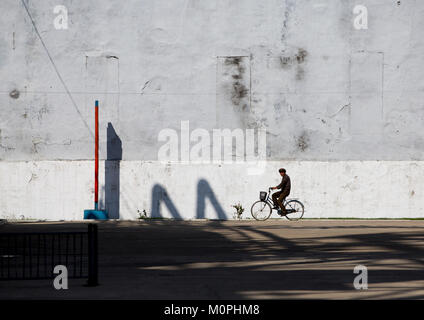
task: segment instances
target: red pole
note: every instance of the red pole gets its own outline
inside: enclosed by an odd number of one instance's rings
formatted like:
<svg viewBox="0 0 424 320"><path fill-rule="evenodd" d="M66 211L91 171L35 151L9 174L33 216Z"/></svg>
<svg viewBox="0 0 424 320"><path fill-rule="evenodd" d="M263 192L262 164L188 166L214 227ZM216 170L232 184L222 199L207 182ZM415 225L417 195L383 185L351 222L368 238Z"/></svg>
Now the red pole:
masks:
<svg viewBox="0 0 424 320"><path fill-rule="evenodd" d="M95 102L95 210L98 210L98 183L99 163L99 155L98 151L99 145L99 131L98 118L98 114L99 104L97 99Z"/></svg>

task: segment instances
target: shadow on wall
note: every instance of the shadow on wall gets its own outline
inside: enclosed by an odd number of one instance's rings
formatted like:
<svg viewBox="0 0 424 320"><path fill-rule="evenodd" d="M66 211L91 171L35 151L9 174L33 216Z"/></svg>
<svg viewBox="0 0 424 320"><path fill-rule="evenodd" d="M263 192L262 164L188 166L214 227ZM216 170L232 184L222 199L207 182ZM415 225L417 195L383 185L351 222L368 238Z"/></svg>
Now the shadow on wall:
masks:
<svg viewBox="0 0 424 320"><path fill-rule="evenodd" d="M109 121L107 128L107 158L105 162L105 205L110 219L119 219L120 197L120 162L122 159L122 142L115 130L112 124Z"/></svg>
<svg viewBox="0 0 424 320"><path fill-rule="evenodd" d="M172 217L176 219L182 219L182 218L172 201L169 197L164 187L156 183L152 189L152 200L151 217L154 218L162 217L160 211L160 205L161 201L163 201L171 213Z"/></svg>
<svg viewBox="0 0 424 320"><path fill-rule="evenodd" d="M205 179L201 179L198 183L197 188L197 204L196 217L199 219L205 218L205 203L206 197L208 197L215 210L217 214L219 219L226 219L227 217L224 211L218 201L209 183Z"/></svg>
<svg viewBox="0 0 424 320"><path fill-rule="evenodd" d="M210 198L209 199L215 210L219 219L227 219L227 216L222 207L218 201L213 190L208 182L204 179L200 179L197 185L197 201L196 218L201 219L205 218L205 210L206 206L205 204L206 198ZM152 190L152 199L151 218L157 218L162 217L160 210L160 204L162 200L167 207L171 214L174 219L183 219L168 194L165 188L159 184L155 184Z"/></svg>

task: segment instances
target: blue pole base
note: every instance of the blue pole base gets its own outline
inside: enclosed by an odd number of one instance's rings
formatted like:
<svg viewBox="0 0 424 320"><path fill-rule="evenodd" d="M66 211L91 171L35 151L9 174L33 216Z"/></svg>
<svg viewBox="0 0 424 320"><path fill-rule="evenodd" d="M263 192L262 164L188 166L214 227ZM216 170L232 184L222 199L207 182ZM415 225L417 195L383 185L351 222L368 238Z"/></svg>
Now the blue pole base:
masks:
<svg viewBox="0 0 424 320"><path fill-rule="evenodd" d="M87 209L89 210L84 210L84 219L88 219L103 220L108 220L108 214L106 210L97 210Z"/></svg>

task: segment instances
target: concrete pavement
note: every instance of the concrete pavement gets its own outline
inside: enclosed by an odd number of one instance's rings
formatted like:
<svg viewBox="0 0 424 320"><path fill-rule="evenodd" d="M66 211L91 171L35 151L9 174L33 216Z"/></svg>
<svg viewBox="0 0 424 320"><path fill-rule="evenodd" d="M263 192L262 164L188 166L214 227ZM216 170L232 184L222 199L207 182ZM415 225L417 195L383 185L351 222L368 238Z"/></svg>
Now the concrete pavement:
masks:
<svg viewBox="0 0 424 320"><path fill-rule="evenodd" d="M399 298L424 299L424 220L306 220L292 222L280 219L260 222L250 220L240 221L182 221L158 220L97 222L99 227L99 287L85 288L83 279L69 279L69 290L54 290L51 280L0 281L0 298L5 299L188 299L289 299L293 298L354 299L395 299ZM86 230L86 222L33 222L0 224L0 232ZM368 290L355 290L353 282L356 275L352 271L357 264L368 267Z"/></svg>

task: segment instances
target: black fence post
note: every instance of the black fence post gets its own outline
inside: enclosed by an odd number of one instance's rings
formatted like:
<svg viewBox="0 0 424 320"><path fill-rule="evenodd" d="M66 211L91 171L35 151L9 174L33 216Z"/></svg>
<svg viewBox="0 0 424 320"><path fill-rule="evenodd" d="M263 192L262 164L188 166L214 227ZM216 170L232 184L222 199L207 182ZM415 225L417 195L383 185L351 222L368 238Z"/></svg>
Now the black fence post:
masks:
<svg viewBox="0 0 424 320"><path fill-rule="evenodd" d="M88 227L88 277L87 286L98 286L98 244L97 231L98 229L96 224L89 224Z"/></svg>

